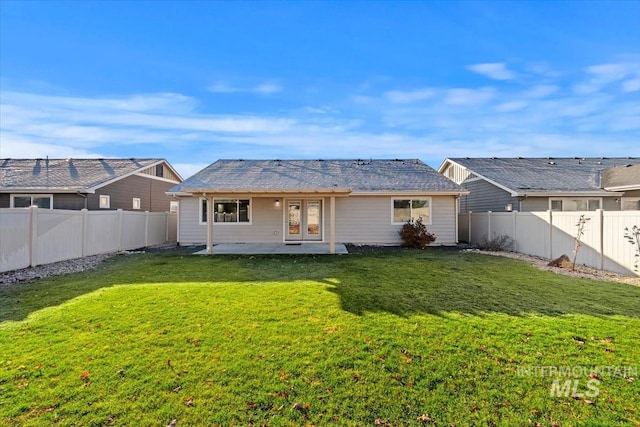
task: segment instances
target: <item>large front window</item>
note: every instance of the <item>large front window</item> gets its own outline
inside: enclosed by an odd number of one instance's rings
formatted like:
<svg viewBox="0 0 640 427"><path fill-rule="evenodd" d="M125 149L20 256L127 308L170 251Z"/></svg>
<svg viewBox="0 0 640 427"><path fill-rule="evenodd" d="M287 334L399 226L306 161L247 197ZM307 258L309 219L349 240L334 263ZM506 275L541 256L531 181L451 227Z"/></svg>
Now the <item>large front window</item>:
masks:
<svg viewBox="0 0 640 427"><path fill-rule="evenodd" d="M214 199L213 202L214 209L213 214L214 223L250 223L250 199ZM207 223L207 199L201 199L201 217L201 223Z"/></svg>
<svg viewBox="0 0 640 427"><path fill-rule="evenodd" d="M11 195L11 207L16 208L23 208L32 206L36 206L40 208L52 209L52 195Z"/></svg>
<svg viewBox="0 0 640 427"><path fill-rule="evenodd" d="M601 200L599 199L576 198L576 199L565 198L561 199L550 199L550 209L553 211L594 211L601 208Z"/></svg>
<svg viewBox="0 0 640 427"><path fill-rule="evenodd" d="M421 198L419 199L393 199L392 218L392 223L397 224L411 222L421 219L424 224L431 224L431 214L430 210L431 200L430 198Z"/></svg>

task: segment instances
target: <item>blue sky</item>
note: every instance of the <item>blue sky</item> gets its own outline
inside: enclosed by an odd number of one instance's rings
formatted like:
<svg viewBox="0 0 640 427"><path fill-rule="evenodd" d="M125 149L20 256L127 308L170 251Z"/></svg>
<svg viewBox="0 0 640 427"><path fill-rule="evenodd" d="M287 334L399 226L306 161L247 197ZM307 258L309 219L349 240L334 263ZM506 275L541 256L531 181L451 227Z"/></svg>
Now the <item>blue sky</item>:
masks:
<svg viewBox="0 0 640 427"><path fill-rule="evenodd" d="M165 157L186 177L219 158L419 158L436 168L446 156L640 156L640 1L509 2L264 2L24 1L0 0L0 157Z"/></svg>

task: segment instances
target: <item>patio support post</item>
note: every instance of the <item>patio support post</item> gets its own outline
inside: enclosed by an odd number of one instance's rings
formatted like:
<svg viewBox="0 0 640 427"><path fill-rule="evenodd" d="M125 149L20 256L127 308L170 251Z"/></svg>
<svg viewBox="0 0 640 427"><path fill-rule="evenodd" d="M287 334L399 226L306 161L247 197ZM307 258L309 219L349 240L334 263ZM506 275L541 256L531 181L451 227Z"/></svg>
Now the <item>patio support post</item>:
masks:
<svg viewBox="0 0 640 427"><path fill-rule="evenodd" d="M336 219L335 210L335 196L331 196L330 199L330 237L329 248L330 254L335 254L336 249L335 234L335 217Z"/></svg>
<svg viewBox="0 0 640 427"><path fill-rule="evenodd" d="M214 210L213 201L213 196L209 196L206 200L207 200L207 254L213 254L213 208Z"/></svg>

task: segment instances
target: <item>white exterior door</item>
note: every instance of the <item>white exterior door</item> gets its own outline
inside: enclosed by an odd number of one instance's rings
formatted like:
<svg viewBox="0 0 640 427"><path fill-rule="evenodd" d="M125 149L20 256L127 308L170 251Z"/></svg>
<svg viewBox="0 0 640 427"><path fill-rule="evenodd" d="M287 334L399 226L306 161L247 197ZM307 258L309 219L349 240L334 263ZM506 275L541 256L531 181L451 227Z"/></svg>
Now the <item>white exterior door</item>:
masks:
<svg viewBox="0 0 640 427"><path fill-rule="evenodd" d="M285 221L285 237L286 241L322 241L322 200L288 200L286 204Z"/></svg>

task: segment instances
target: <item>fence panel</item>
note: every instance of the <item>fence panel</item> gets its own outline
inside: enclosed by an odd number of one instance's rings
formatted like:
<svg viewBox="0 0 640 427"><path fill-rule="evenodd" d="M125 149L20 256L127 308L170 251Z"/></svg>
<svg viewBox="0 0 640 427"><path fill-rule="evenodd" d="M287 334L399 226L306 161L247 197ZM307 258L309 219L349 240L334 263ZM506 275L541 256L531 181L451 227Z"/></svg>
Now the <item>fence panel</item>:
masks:
<svg viewBox="0 0 640 427"><path fill-rule="evenodd" d="M640 211L605 211L599 210L586 212L554 212L474 213L460 214L459 221L461 239L471 235L471 243L480 244L484 236L508 235L514 239L514 249L520 253L547 258L554 258L564 254L572 258L575 246L575 239L578 229L577 224L582 214L589 219L585 225L576 264L627 274L639 274L634 268L636 246L630 244L624 239L625 227L630 229L635 225L640 226Z"/></svg>
<svg viewBox="0 0 640 427"><path fill-rule="evenodd" d="M516 219L516 234L517 238L515 246L517 251L524 254L542 257L549 257L550 253L548 212L518 212Z"/></svg>
<svg viewBox="0 0 640 427"><path fill-rule="evenodd" d="M625 232L625 227L630 230L634 225L640 227L640 212L628 211L621 211L619 212L605 212L604 221L604 228L607 238L603 240L604 269L623 273L627 273L634 270L635 253L637 246L631 244L624 238ZM636 270L636 274L640 273Z"/></svg>
<svg viewBox="0 0 640 427"><path fill-rule="evenodd" d="M146 229L146 214L138 212L123 211L122 214L121 241L121 250L129 250L138 249L146 246L146 241L145 237Z"/></svg>
<svg viewBox="0 0 640 427"><path fill-rule="evenodd" d="M120 250L119 231L119 225L120 211L87 211L86 216L85 233L84 237L85 243L85 255L87 256L115 252Z"/></svg>
<svg viewBox="0 0 640 427"><path fill-rule="evenodd" d="M177 215L173 213L156 213L119 211L88 211L50 210L33 207L28 209L20 208L0 208L0 272L23 268L86 256L139 248L164 242L168 238L176 240Z"/></svg>
<svg viewBox="0 0 640 427"><path fill-rule="evenodd" d="M483 213L471 213L471 219L470 223L471 233L471 243L479 243L482 241L483 237L489 235L488 222L488 213L481 212Z"/></svg>
<svg viewBox="0 0 640 427"><path fill-rule="evenodd" d="M514 240L514 214L510 212L499 212L497 213L491 213L490 215L491 235L487 237L491 238L504 235L508 236Z"/></svg>
<svg viewBox="0 0 640 427"><path fill-rule="evenodd" d="M82 257L82 240L83 214L79 211L66 211L43 209L37 211L37 238L35 254L35 258L31 263L38 264L47 264L60 261Z"/></svg>
<svg viewBox="0 0 640 427"><path fill-rule="evenodd" d="M147 246L152 245L158 244L162 243L166 241L166 227L168 226L167 221L168 215L165 213L149 213L148 226L148 233Z"/></svg>
<svg viewBox="0 0 640 427"><path fill-rule="evenodd" d="M594 211L592 212L553 212L552 226L552 240L553 244L551 257L556 258L566 253L572 261L574 252L580 217L584 214L586 221L583 228L584 233L580 239L580 246L576 260L576 264L586 265L600 269L600 238L601 232L600 211Z"/></svg>
<svg viewBox="0 0 640 427"><path fill-rule="evenodd" d="M12 209L4 208L0 210L0 272L16 269L25 268L30 265L30 232L31 214L30 210L20 209Z"/></svg>

